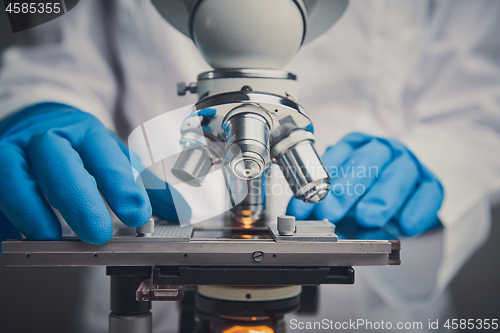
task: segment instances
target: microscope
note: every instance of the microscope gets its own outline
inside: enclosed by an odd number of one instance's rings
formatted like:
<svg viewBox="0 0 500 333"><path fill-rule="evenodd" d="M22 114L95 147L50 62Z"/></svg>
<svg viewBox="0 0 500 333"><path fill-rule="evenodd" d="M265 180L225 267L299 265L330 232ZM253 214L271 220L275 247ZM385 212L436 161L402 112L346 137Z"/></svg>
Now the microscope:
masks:
<svg viewBox="0 0 500 333"><path fill-rule="evenodd" d="M183 301L180 332L286 332L285 314L298 309L308 287L324 284L354 284L354 266L383 266L400 264L400 242L389 237L379 240L339 239L330 221L296 221L292 216L282 216L265 224L267 176L272 163L278 165L294 196L306 202L319 203L329 192L330 176L314 147L313 126L305 111L297 102L297 76L282 70L302 46L327 30L340 18L347 6L347 0L151 0L165 20L192 40L213 70L199 74L196 83L178 83L178 94L195 93L199 100L180 128L182 150L171 167L172 174L181 182L200 188L209 173L218 168L226 170L225 177L233 202L229 225L216 228L200 224L176 225L152 220L134 235L114 236L109 243L100 246L87 244L77 239L65 239L55 242L8 240L2 244L7 266L106 266L111 280L111 313L109 317L109 332L132 333L152 333L151 301Z"/></svg>
<svg viewBox="0 0 500 333"><path fill-rule="evenodd" d="M313 126L305 111L297 102L297 77L293 74L280 70L286 65L305 42L309 41L331 26L344 13L348 0L317 1L266 0L229 2L222 0L198 1L191 0L179 1L153 0L153 3L164 18L180 31L192 39L205 59L215 70L199 74L196 84L178 83L178 94L197 93L198 100L193 113L199 112L200 122L203 126L202 133L194 127L189 117L183 122L181 143L183 150L171 171L180 181L196 186L201 186L205 177L215 164L224 163L228 166L226 178L233 197L242 197L236 191L243 188L248 191L247 195L231 209L234 221L249 226L262 224L266 208L266 176L272 162L279 166L295 197L307 202L318 203L329 193L330 176L314 147ZM180 19L177 6L184 6Z"/></svg>

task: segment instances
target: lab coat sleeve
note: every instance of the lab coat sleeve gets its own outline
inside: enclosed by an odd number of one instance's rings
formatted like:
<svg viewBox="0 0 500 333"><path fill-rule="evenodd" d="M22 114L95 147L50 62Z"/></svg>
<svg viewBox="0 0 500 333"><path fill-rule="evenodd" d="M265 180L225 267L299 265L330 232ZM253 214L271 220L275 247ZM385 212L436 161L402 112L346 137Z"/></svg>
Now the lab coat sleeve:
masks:
<svg viewBox="0 0 500 333"><path fill-rule="evenodd" d="M82 1L73 9L59 18L24 32L19 33L25 41L8 49L3 55L0 76L0 120L16 111L32 104L49 101L67 104L94 115L109 128L113 128L110 113L114 106L117 94L117 85L111 64L110 48L106 34L112 29L107 29L103 11L106 1Z"/></svg>
<svg viewBox="0 0 500 333"><path fill-rule="evenodd" d="M439 216L444 228L439 234L425 235L419 238L403 240L403 263L406 243L414 260L405 265L408 284L415 280L410 275L421 276L421 292L416 294L414 287L402 282L401 276L389 276L397 270L377 270L379 288L385 289L395 300L413 302L438 296L468 258L487 238L490 225L490 201L498 195L500 187L500 45L497 38L500 27L500 2L490 2L488 7L469 3L472 9L465 15L455 15L453 7L437 15L446 15L449 21L442 25L434 27L432 39L427 46L421 59L418 88L410 88L406 97L413 123L409 131L399 138L440 180L445 190L445 197ZM442 241L441 248L429 253L431 248L424 243L431 238ZM436 271L429 269L425 275L418 271L426 263L431 266L437 267ZM437 266L430 262L439 262Z"/></svg>

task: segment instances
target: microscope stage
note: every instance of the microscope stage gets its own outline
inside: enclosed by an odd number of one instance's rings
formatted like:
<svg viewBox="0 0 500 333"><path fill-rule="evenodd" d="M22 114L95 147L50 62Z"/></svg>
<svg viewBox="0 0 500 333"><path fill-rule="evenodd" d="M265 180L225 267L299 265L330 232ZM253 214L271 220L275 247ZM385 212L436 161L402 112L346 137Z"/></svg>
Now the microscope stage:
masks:
<svg viewBox="0 0 500 333"><path fill-rule="evenodd" d="M280 236L276 229L276 225L251 229L224 227L181 226L156 222L155 232L149 237L137 237L136 235L116 236L104 245L92 245L74 238L64 238L60 241L43 241L9 240L2 243L2 248L5 255L6 266L162 266L195 267L289 267L380 266L399 264L400 241L378 240L338 240L334 232L316 227L323 221L303 222L308 224L317 223L313 226L318 232L310 232L297 220L297 232L292 236Z"/></svg>

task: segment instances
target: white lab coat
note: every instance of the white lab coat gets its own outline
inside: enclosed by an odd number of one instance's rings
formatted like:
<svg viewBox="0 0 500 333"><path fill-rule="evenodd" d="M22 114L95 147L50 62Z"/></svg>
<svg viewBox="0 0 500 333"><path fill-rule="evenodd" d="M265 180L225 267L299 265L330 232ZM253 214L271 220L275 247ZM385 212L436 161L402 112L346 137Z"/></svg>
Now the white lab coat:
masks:
<svg viewBox="0 0 500 333"><path fill-rule="evenodd" d="M403 240L403 266L359 269L355 287L337 286L324 288L322 303L332 298L343 305L338 310L323 305L324 318L369 316L402 319L417 315L431 319L423 310L431 304L443 304L442 291L463 263L487 237L490 223L489 200L500 188L500 44L498 34L500 30L500 2L493 0L421 0L352 0L346 13L333 28L303 48L286 68L299 76L299 101L308 111L314 123L318 150L322 151L348 133L354 131L395 138L405 143L422 162L438 176L446 191L443 205L438 215L445 228L414 239ZM192 42L166 23L147 0L101 1L82 0L75 9L55 20L32 30L40 42L33 46L13 47L4 54L0 82L0 118L28 105L44 101L55 101L69 104L95 115L107 126L125 138L132 129L157 115L194 102L194 96L177 97L175 86L177 81L193 81L198 73L210 69L199 54ZM86 325L96 325L88 331L96 332L106 322L107 302L98 290L106 287L94 282L88 293L94 314L87 312ZM164 311L165 304L154 304L157 330L175 331L171 312ZM273 201L272 210L283 213L287 197ZM102 270L89 272L96 280L107 282Z"/></svg>

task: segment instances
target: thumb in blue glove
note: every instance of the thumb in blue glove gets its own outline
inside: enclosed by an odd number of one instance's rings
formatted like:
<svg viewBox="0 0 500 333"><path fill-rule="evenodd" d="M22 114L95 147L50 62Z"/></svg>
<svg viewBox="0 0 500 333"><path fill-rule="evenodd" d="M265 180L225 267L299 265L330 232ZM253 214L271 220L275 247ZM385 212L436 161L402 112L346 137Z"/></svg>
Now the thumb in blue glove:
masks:
<svg viewBox="0 0 500 333"><path fill-rule="evenodd" d="M145 224L152 215L152 210L146 191L135 183L129 161L121 149L117 140L96 118L89 114L65 105L53 103L42 103L27 108L8 118L0 124L0 239L19 238L19 232L31 240L58 240L61 236L61 226L51 207L57 208L71 228L82 240L94 244L103 244L111 238L113 229L111 218L103 198L121 221L132 228Z"/></svg>
<svg viewBox="0 0 500 333"><path fill-rule="evenodd" d="M331 185L330 192L324 200L317 204L305 203L293 197L287 208L287 213L302 219L314 218L319 219L327 219L333 222L338 222L353 210L356 221L361 227L381 227L385 225L392 219L396 220L403 234L413 236L428 230L438 224L437 213L442 204L444 192L442 186L436 177L424 166L417 159L404 145L395 140L379 138L359 133L351 133L345 137L337 144L328 148L323 156L323 160L331 175Z"/></svg>

